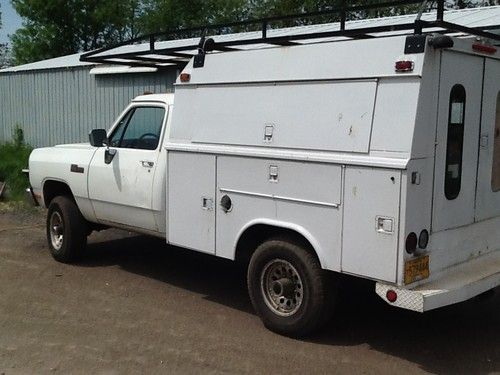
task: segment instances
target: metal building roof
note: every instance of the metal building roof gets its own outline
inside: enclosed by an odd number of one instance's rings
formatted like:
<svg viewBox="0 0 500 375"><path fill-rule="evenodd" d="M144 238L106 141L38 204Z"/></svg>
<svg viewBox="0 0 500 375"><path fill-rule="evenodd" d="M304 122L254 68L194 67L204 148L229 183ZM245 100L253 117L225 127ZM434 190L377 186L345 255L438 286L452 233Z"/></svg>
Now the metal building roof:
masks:
<svg viewBox="0 0 500 375"><path fill-rule="evenodd" d="M457 10L447 10L444 15L445 21L472 28L494 28L496 33L500 33L500 6L492 6ZM0 70L0 73L6 73L41 70L67 68L85 66L92 66L96 64L79 61L82 53L70 55L13 67ZM349 29L394 25L404 23L415 22L416 14L387 17L348 21L346 25ZM268 36L277 36L292 35L300 33L306 33L332 31L340 30L340 22L275 29L268 30ZM196 43L200 38L192 38L157 42L158 48L175 48ZM127 45L114 49L113 53L124 53L146 51L150 48L148 43ZM216 41L229 41L235 39L255 38L259 31L215 36ZM421 20L430 21L436 18L436 11L423 14ZM334 37L335 41L343 37ZM254 48L259 47L254 45L248 48Z"/></svg>

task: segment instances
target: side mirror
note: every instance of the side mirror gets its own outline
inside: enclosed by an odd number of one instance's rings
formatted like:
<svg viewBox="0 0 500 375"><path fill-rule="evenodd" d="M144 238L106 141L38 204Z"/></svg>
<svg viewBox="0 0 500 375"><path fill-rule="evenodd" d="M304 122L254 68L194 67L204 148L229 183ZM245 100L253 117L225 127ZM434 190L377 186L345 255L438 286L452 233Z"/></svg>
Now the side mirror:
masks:
<svg viewBox="0 0 500 375"><path fill-rule="evenodd" d="M107 134L105 129L94 129L90 132L89 136L89 140L91 145L95 147L102 147L104 143L107 143Z"/></svg>

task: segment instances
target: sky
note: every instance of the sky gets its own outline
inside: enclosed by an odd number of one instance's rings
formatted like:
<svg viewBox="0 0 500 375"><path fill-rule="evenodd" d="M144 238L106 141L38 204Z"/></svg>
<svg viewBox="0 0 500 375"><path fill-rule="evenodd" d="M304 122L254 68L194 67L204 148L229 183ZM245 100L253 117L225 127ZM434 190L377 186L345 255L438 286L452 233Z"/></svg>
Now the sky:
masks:
<svg viewBox="0 0 500 375"><path fill-rule="evenodd" d="M10 1L11 0L0 0L0 9L2 22L2 26L0 30L0 43L4 43L9 42L8 35L14 33L17 29L21 27L22 20L12 7Z"/></svg>

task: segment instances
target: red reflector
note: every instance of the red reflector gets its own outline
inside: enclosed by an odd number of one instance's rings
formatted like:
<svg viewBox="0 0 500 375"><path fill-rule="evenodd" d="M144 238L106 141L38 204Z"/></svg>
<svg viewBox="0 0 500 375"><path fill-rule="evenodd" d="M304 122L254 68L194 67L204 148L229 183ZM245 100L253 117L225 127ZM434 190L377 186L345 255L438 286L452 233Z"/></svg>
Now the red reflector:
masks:
<svg viewBox="0 0 500 375"><path fill-rule="evenodd" d="M386 292L386 297L389 302L393 303L397 301L397 294L394 290L390 290Z"/></svg>
<svg viewBox="0 0 500 375"><path fill-rule="evenodd" d="M409 72L413 71L414 67L414 63L411 61L397 61L395 65L395 68L396 72Z"/></svg>
<svg viewBox="0 0 500 375"><path fill-rule="evenodd" d="M497 52L497 50L495 47L478 43L474 43L472 47L474 51L490 54L493 54Z"/></svg>
<svg viewBox="0 0 500 375"><path fill-rule="evenodd" d="M183 82L189 82L191 77L192 76L188 73L181 73L180 77L180 81Z"/></svg>

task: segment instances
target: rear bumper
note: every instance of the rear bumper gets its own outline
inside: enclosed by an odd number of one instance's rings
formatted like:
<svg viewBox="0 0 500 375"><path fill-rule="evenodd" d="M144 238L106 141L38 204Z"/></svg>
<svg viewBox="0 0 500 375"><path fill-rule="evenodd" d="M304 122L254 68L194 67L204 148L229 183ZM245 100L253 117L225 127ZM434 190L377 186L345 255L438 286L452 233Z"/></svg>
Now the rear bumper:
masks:
<svg viewBox="0 0 500 375"><path fill-rule="evenodd" d="M455 266L444 271L437 277L433 281L419 285L413 289L397 287L388 284L380 283L376 283L376 293L389 304L398 307L419 312L423 312L464 301L494 288L500 285L500 251L495 251L491 253L462 264ZM387 300L387 293L390 290L397 292L397 300L392 303Z"/></svg>

